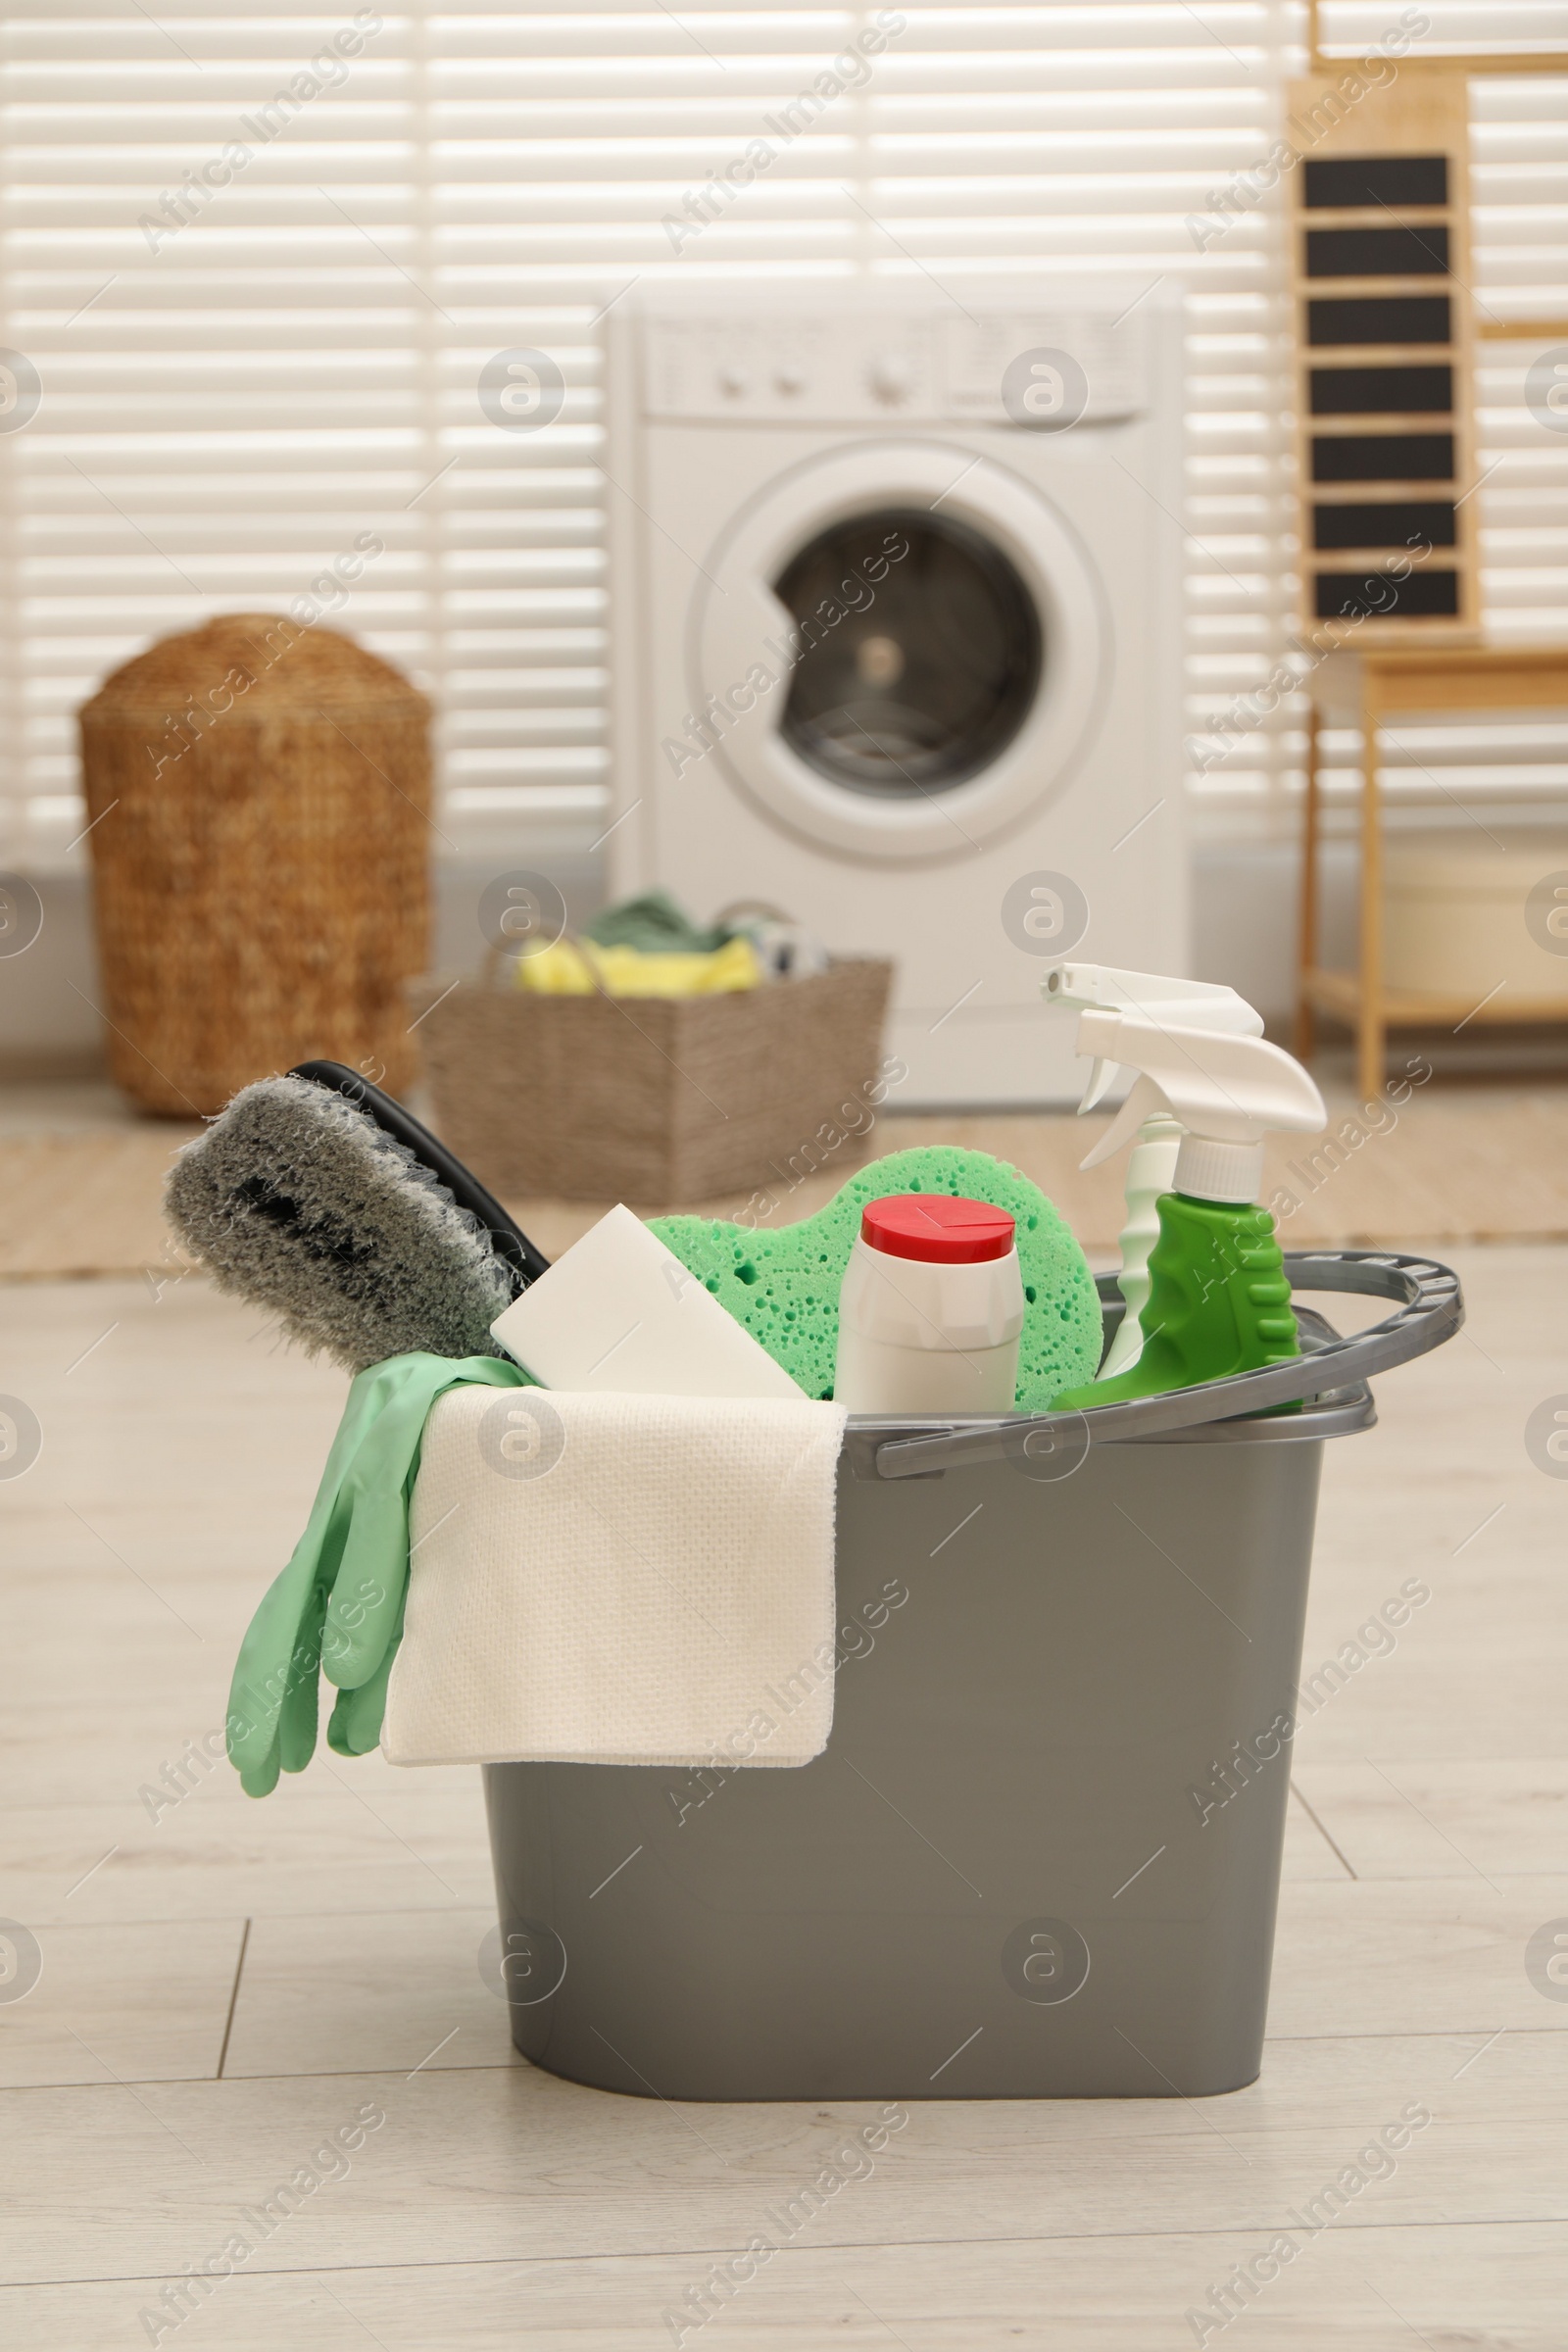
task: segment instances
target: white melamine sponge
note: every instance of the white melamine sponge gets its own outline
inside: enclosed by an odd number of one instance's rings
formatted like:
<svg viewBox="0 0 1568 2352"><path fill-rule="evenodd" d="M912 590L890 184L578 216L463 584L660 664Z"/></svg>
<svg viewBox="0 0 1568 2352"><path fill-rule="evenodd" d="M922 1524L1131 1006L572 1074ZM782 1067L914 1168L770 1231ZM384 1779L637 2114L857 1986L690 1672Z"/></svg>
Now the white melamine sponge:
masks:
<svg viewBox="0 0 1568 2352"><path fill-rule="evenodd" d="M633 1212L617 1204L491 1324L492 1337L544 1388L668 1396L800 1398L805 1392Z"/></svg>

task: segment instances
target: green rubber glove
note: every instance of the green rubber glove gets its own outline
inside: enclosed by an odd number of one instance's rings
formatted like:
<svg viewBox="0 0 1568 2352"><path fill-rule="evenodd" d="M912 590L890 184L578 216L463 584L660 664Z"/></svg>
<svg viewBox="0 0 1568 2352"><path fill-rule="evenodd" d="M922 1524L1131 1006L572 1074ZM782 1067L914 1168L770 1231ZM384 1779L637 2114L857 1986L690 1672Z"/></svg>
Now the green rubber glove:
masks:
<svg viewBox="0 0 1568 2352"><path fill-rule="evenodd" d="M354 1379L306 1530L288 1564L269 1589L245 1635L233 1676L226 1728L228 1753L248 1793L262 1797L275 1787L280 1771L301 1772L316 1751L319 1673L340 1690L327 1735L332 1749L347 1756L366 1752L379 1740L388 1679L402 1633L409 1572L409 1511L428 1411L448 1388L467 1384L513 1387L532 1385L520 1367L495 1357L453 1358L411 1352L368 1369Z"/></svg>

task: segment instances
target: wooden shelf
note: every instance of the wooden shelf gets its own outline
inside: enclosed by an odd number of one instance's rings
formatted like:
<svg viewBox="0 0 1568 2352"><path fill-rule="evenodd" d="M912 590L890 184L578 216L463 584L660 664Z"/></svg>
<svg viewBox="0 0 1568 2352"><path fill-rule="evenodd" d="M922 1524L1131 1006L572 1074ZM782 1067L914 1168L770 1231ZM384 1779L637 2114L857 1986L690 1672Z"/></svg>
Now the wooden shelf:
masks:
<svg viewBox="0 0 1568 2352"><path fill-rule="evenodd" d="M1477 543L1470 174L1471 73L1568 72L1568 47L1549 53L1404 57L1388 83L1359 93L1352 114L1342 101L1336 76L1351 59L1322 54L1317 0L1306 0L1312 78L1287 91L1287 122L1311 124L1311 152L1324 170L1292 175L1291 252L1297 343L1296 480L1299 639L1324 655L1303 683L1309 706L1298 956L1297 1053L1309 1058L1319 1011L1346 1021L1356 1038L1358 1083L1369 1101L1384 1087L1390 1027L1497 1027L1518 1022L1568 1023L1568 996L1466 1001L1448 993L1390 989L1385 982L1383 801L1379 772L1379 728L1395 712L1568 709L1568 647L1491 647L1482 640ZM1358 969L1334 973L1318 963L1323 798L1318 744L1326 715L1348 710L1364 743L1357 825L1360 848ZM1367 606L1351 576L1383 577L1396 587L1399 551L1317 546L1317 515L1370 504L1441 505L1452 544L1419 559L1422 593L1389 599L1390 616L1356 611L1342 618L1318 619L1316 603ZM1406 394L1448 392L1449 409L1314 414L1314 382L1331 364L1354 397L1393 397L1396 385L1377 381L1371 349L1384 368L1448 368L1447 380L1414 377ZM1568 340L1568 318L1483 319L1480 332L1494 341ZM1378 346L1314 345L1309 336L1315 312L1325 328L1364 327L1380 335ZM1311 275L1311 258L1343 270L1361 258L1404 265L1385 275ZM1386 337L1401 324L1449 330L1444 343L1391 347ZM1398 470L1401 443L1405 464L1446 464L1447 477L1405 478ZM1311 192L1382 198L1375 206L1313 206ZM1321 480L1317 471L1344 473L1352 464L1378 475L1376 481ZM1395 201L1404 191L1447 196L1443 206ZM1411 605L1451 601L1455 612L1412 612Z"/></svg>
<svg viewBox="0 0 1568 2352"><path fill-rule="evenodd" d="M1506 990L1481 1004L1446 993L1384 989L1382 1001L1384 1022L1391 1027L1445 1027L1550 1022L1568 1024L1568 994L1553 999L1509 999ZM1317 1008L1338 1017L1353 1029L1357 1026L1363 1001L1359 978L1355 972L1311 968L1301 975L1301 990Z"/></svg>
<svg viewBox="0 0 1568 2352"><path fill-rule="evenodd" d="M1415 643L1395 647L1381 641L1371 659L1375 663L1377 713L1568 708L1568 645L1513 648L1484 643L1474 633L1467 645ZM1348 649L1334 656L1334 666L1307 681L1317 703L1358 718L1362 708L1362 683L1355 654Z"/></svg>
<svg viewBox="0 0 1568 2352"><path fill-rule="evenodd" d="M1457 73L1468 78L1495 74L1507 76L1553 74L1568 77L1568 50L1508 52L1502 51L1466 52L1456 51L1407 55L1399 61L1400 74L1446 75ZM1351 68L1364 61L1351 52L1318 52L1321 69Z"/></svg>
<svg viewBox="0 0 1568 2352"><path fill-rule="evenodd" d="M1452 476L1393 480L1385 476L1362 484L1343 481L1306 484L1303 492L1312 505L1402 504L1417 501L1454 501L1455 483Z"/></svg>
<svg viewBox="0 0 1568 2352"><path fill-rule="evenodd" d="M1346 1023L1356 1039L1358 1088L1370 1102L1386 1083L1386 1039L1390 1028L1497 1028L1519 1024L1568 1024L1568 994L1527 997L1503 987L1477 1002L1450 992L1391 988L1385 980L1384 797L1380 783L1380 732L1393 714L1497 710L1568 710L1568 643L1511 648L1476 642L1420 644L1331 652L1305 682L1309 710L1300 881L1296 1049L1302 1060L1311 1058L1316 1015L1324 1012ZM1320 766L1320 733L1325 720L1348 716L1362 734L1359 803L1358 969L1334 971L1319 964L1320 858L1325 814Z"/></svg>
<svg viewBox="0 0 1568 2352"><path fill-rule="evenodd" d="M1316 206L1304 202L1299 211L1299 222L1307 228L1416 226L1446 226L1452 220L1454 207L1447 203L1423 205L1401 202L1396 204L1338 207Z"/></svg>
<svg viewBox="0 0 1568 2352"><path fill-rule="evenodd" d="M1409 555L1409 548L1402 543L1386 541L1375 546L1338 547L1329 549L1312 546L1301 550L1299 560L1310 571L1334 574L1342 570L1356 571L1370 577L1382 574L1393 579L1397 587L1400 575L1393 574L1388 567L1402 555ZM1422 559L1422 570L1428 573L1456 568L1455 564L1432 560L1454 552L1451 546L1433 548L1433 559Z"/></svg>
<svg viewBox="0 0 1568 2352"><path fill-rule="evenodd" d="M1398 412L1384 410L1352 412L1339 411L1324 413L1307 410L1304 420L1308 432L1315 438L1401 438L1445 431L1453 432L1456 415L1451 409L1440 411Z"/></svg>
<svg viewBox="0 0 1568 2352"><path fill-rule="evenodd" d="M1418 620L1383 620L1375 617L1365 623L1349 618L1311 621L1301 626L1301 640L1324 653L1348 654L1366 645L1369 632L1375 630L1377 651L1403 658L1407 654L1417 657L1424 649L1436 659L1448 659L1480 645L1479 624L1461 617L1445 616ZM1440 702L1434 694L1422 707L1432 709L1469 707L1468 701Z"/></svg>
<svg viewBox="0 0 1568 2352"><path fill-rule="evenodd" d="M1482 316L1475 320L1474 333L1479 339L1551 342L1568 339L1568 314L1555 318L1540 318L1522 320L1503 321Z"/></svg>
<svg viewBox="0 0 1568 2352"><path fill-rule="evenodd" d="M1296 291L1302 300L1401 298L1451 295L1454 279L1452 270L1434 270L1426 272L1377 275L1369 273L1336 276L1312 276L1301 270L1298 277Z"/></svg>
<svg viewBox="0 0 1568 2352"><path fill-rule="evenodd" d="M1451 364L1454 354L1452 342L1323 344L1308 341L1303 336L1300 346L1304 364L1315 368L1324 365L1336 367L1381 367L1406 364L1432 366ZM1564 321L1564 331L1568 333L1568 321Z"/></svg>

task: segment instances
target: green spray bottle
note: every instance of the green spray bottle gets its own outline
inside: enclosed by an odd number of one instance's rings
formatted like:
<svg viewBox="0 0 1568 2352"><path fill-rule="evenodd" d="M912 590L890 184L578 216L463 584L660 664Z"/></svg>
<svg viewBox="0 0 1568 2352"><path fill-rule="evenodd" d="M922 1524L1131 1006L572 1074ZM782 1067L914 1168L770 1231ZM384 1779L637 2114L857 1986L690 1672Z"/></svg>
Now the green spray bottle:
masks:
<svg viewBox="0 0 1568 2352"><path fill-rule="evenodd" d="M1164 1113L1183 1129L1171 1188L1157 1200L1158 1237L1149 1256L1150 1292L1142 1310L1143 1349L1129 1371L1064 1392L1052 1408L1082 1408L1158 1394L1291 1359L1300 1351L1273 1218L1256 1202L1262 1180L1263 1135L1274 1130L1316 1134L1327 1124L1322 1097L1308 1073L1281 1049L1254 1035L1227 1035L1143 1018L1128 1010L1095 1007L1081 1012L1077 1041L1080 1054L1134 1070L1137 1078L1109 1130L1082 1163L1085 1170L1109 1158L1147 1120Z"/></svg>
<svg viewBox="0 0 1568 2352"><path fill-rule="evenodd" d="M1065 958L1045 968L1040 985L1046 1004L1079 1010L1098 1008L1124 1011L1161 1029L1171 1026L1222 1034L1263 1035L1263 1018L1243 999L1226 985L1176 979ZM1162 1109L1141 1122L1129 1158L1126 1177L1126 1219L1119 1240L1121 1259L1118 1283L1126 1308L1097 1375L1097 1385L1132 1369L1145 1342L1140 1315L1150 1293L1149 1255L1158 1237L1157 1200L1171 1190L1183 1129ZM1081 1114L1093 1109L1122 1075L1113 1063L1096 1060L1080 1105Z"/></svg>

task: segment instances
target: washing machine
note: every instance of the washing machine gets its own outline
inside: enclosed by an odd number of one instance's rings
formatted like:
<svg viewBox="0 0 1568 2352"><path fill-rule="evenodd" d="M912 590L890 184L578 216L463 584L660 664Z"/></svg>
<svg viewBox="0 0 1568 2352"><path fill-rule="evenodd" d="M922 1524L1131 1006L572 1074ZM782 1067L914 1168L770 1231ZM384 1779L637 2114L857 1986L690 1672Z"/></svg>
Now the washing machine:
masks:
<svg viewBox="0 0 1568 2352"><path fill-rule="evenodd" d="M1044 1017L1039 972L1054 954L1180 975L1188 969L1188 900L1181 777L1183 336L1180 297L1148 279L1056 285L913 281L633 288L608 319L607 389L612 738L608 885L617 898L659 884L705 919L735 901L765 901L813 928L835 954L887 955L898 966L888 1048L907 1067L893 1099L901 1107L1060 1102L1077 1094L1071 1024Z"/></svg>

